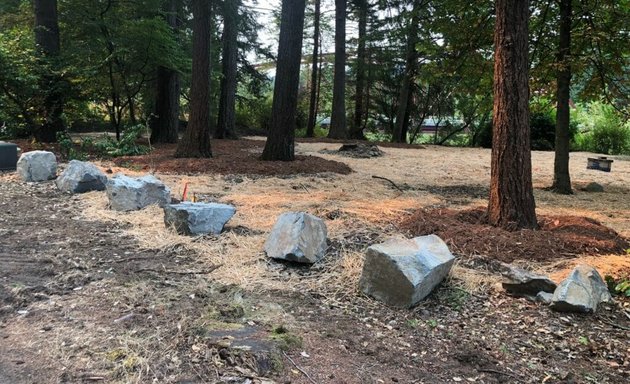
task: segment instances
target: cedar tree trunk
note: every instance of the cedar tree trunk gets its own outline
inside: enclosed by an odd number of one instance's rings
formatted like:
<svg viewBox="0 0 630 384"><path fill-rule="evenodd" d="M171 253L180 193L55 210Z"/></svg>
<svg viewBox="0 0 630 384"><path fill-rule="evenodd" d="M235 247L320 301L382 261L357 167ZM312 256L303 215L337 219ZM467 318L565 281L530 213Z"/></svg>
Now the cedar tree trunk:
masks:
<svg viewBox="0 0 630 384"><path fill-rule="evenodd" d="M294 161L294 142L296 123L302 42L304 24L305 0L282 0L280 34L272 110L271 124L264 150L262 156L262 160Z"/></svg>
<svg viewBox="0 0 630 384"><path fill-rule="evenodd" d="M363 123L367 104L365 100L366 86L367 81L366 72L366 46L367 30L368 8L368 0L357 0L358 24L358 42L357 51L356 74L355 106L354 119L349 135L353 139L365 139L363 132Z"/></svg>
<svg viewBox="0 0 630 384"><path fill-rule="evenodd" d="M398 101L398 108L394 133L392 137L392 142L402 143L406 143L410 117L410 112L412 103L414 82L417 68L417 54L416 45L418 41L419 5L419 1L415 1L413 6L411 23L408 28L407 49L406 65Z"/></svg>
<svg viewBox="0 0 630 384"><path fill-rule="evenodd" d="M336 13L335 22L335 60L331 125L328 137L336 139L344 139L348 137L346 121L345 100L346 61L345 48L345 38L346 14L347 0L335 0Z"/></svg>
<svg viewBox="0 0 630 384"><path fill-rule="evenodd" d="M490 196L488 210L489 223L509 230L537 227L532 181L529 119L528 52L528 34L529 0L496 0L496 21L494 34L495 54L494 77L493 142L491 166Z"/></svg>
<svg viewBox="0 0 630 384"><path fill-rule="evenodd" d="M222 73L218 121L214 136L217 139L236 138L235 130L236 120L235 111L237 82L238 26L238 15L240 4L240 0L232 0L223 2L224 18L223 43Z"/></svg>
<svg viewBox="0 0 630 384"><path fill-rule="evenodd" d="M57 133L64 130L64 124L62 119L64 102L62 84L62 79L56 74L57 60L60 50L60 42L58 21L57 0L34 0L35 26L34 30L37 47L37 51L43 65L47 66L51 69L40 79L41 89L45 92L43 109L44 119L42 125L36 128L34 133L37 140L41 142L57 142Z"/></svg>
<svg viewBox="0 0 630 384"><path fill-rule="evenodd" d="M178 137L179 116L180 104L180 88L179 73L171 68L167 68L162 66L158 66L156 84L156 99L154 116L151 120L151 143L177 143ZM166 15L166 20L170 27L176 32L177 28L178 0L169 0L165 7Z"/></svg>
<svg viewBox="0 0 630 384"><path fill-rule="evenodd" d="M572 194L572 189L569 168L570 131L569 127L570 123L570 112L569 107L571 75L570 53L571 39L572 7L572 0L560 0L560 29L558 59L559 69L557 75L557 104L556 125L555 148L554 177L552 190L561 194Z"/></svg>
<svg viewBox="0 0 630 384"><path fill-rule="evenodd" d="M321 0L314 0L314 21L313 46L311 80L309 112L306 135L308 137L314 137L314 129L316 124L317 108L318 82L319 47L320 22L321 6Z"/></svg>
<svg viewBox="0 0 630 384"><path fill-rule="evenodd" d="M210 142L210 80L209 76L210 66L210 3L205 0L192 0L193 20L193 51L192 74L192 83L190 95L190 119L186 130L178 146L175 156L186 158L202 158L212 157Z"/></svg>

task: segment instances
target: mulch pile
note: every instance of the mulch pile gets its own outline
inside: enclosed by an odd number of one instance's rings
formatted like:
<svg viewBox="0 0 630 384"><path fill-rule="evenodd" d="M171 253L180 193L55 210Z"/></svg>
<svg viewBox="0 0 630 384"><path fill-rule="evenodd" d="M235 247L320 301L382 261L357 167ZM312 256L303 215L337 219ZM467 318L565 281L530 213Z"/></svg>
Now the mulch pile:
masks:
<svg viewBox="0 0 630 384"><path fill-rule="evenodd" d="M312 156L297 156L294 162L266 161L260 160L265 141L241 139L242 140L212 140L211 145L214 158L207 159L194 159L174 158L176 144L156 145L150 154L143 156L122 157L114 159L115 164L122 167L156 171L161 173L172 174L178 173L197 174L222 174L277 175L311 174L327 172L342 174L348 174L352 172L351 168L343 163Z"/></svg>
<svg viewBox="0 0 630 384"><path fill-rule="evenodd" d="M418 210L403 220L399 227L413 236L436 234L446 242L453 253L466 256L477 255L490 257L508 263L518 260L548 261L581 255L612 254L624 254L630 247L630 242L614 231L593 219L573 216L538 216L540 230L530 230L508 231L488 225L485 210L477 209L459 211L444 209Z"/></svg>

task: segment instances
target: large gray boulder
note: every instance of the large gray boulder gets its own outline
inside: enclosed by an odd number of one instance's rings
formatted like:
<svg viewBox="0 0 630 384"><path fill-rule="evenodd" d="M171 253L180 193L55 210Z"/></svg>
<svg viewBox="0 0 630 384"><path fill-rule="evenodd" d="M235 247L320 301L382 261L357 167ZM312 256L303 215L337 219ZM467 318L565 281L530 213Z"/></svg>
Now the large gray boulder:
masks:
<svg viewBox="0 0 630 384"><path fill-rule="evenodd" d="M393 238L379 245L373 245L368 248L362 273L358 287L366 294L395 307L408 308L413 306L431 293L433 289L447 277L455 259L449 250L445 242L436 235L431 235L408 239Z"/></svg>
<svg viewBox="0 0 630 384"><path fill-rule="evenodd" d="M612 301L612 297L608 289L606 284L597 270L590 266L586 265L578 265L564 281L563 280L555 291L552 299L551 308L558 311L565 312L574 312L591 313L596 311L598 306L602 302L608 302Z"/></svg>
<svg viewBox="0 0 630 384"><path fill-rule="evenodd" d="M147 175L140 178L132 178L122 174L118 174L108 180L106 186L108 198L112 209L120 211L130 211L142 209L150 205L158 205L162 207L171 202L170 192L169 188L157 178L151 175Z"/></svg>
<svg viewBox="0 0 630 384"><path fill-rule="evenodd" d="M266 254L271 258L303 263L312 264L320 260L324 255L327 249L327 229L323 220L315 216L302 212L289 212L281 215L277 220L271 232L268 237L264 247Z"/></svg>
<svg viewBox="0 0 630 384"><path fill-rule="evenodd" d="M179 234L188 235L220 234L227 222L232 218L236 211L235 207L230 205L214 203L199 203L186 202L178 204L169 204L164 207L164 220L167 227L174 227Z"/></svg>
<svg viewBox="0 0 630 384"><path fill-rule="evenodd" d="M57 160L55 156L52 152L44 151L31 151L21 155L17 163L17 172L23 181L30 182L40 182L55 179L57 171Z"/></svg>
<svg viewBox="0 0 630 384"><path fill-rule="evenodd" d="M553 293L557 287L556 283L545 276L532 273L516 267L508 266L507 271L503 274L507 277L508 281L502 283L503 288L513 295L522 296L529 296L536 297L539 292Z"/></svg>
<svg viewBox="0 0 630 384"><path fill-rule="evenodd" d="M107 181L107 176L97 167L93 164L88 162L84 162L76 160L71 160L65 170L56 181L56 184L59 189L64 192L75 193L83 193L91 191L100 191L105 190Z"/></svg>

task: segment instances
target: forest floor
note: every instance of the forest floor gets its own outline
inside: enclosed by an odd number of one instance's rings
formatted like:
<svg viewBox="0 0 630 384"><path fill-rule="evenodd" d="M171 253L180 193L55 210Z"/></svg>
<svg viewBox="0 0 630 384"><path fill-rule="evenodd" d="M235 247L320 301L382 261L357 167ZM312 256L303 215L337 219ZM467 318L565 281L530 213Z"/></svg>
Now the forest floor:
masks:
<svg viewBox="0 0 630 384"><path fill-rule="evenodd" d="M506 232L489 227L483 223L490 173L490 151L485 149L381 145L382 157L358 158L336 152L341 143L305 140L297 144L298 161L291 163L257 161L264 141L253 138L240 141L212 141L215 158L204 160L172 159L173 146L160 146L149 156L96 161L108 173L124 172L133 176L153 171L180 198L185 185L197 200L235 204L237 213L220 236L181 237L164 227L161 209L153 207L132 214L110 211L104 192L70 196L60 193L52 183L21 183L13 173L0 173L0 383L545 383L623 383L630 374L630 301L618 297L615 304L602 306L596 315L556 314L543 305L507 295L500 287L497 259L547 274L559 283L579 262L595 266L601 274L621 278L630 276L630 160L616 157L610 174L586 169L587 153L572 153L571 172L576 194L564 197L545 190L552 181L553 152L533 152L534 186L541 231ZM405 236L438 233L458 258L448 280L417 306L408 310L392 309L356 291L366 247L391 236ZM285 211L306 211L326 219L330 247L323 261L309 268L268 261L261 248L277 216ZM592 181L605 187L602 193L581 190Z"/></svg>

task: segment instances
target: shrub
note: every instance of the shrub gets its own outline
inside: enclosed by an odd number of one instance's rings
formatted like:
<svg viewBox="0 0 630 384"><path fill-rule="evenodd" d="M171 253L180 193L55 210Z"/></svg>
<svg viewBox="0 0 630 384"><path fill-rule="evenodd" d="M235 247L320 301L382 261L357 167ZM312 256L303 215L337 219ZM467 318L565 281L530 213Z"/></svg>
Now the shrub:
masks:
<svg viewBox="0 0 630 384"><path fill-rule="evenodd" d="M117 141L108 136L103 143L96 144L96 146L101 148L106 155L114 157L143 155L150 152L150 148L145 145L138 144L137 141L143 133L147 131L147 127L142 124L137 124L139 125L132 126L125 129L121 137L120 141Z"/></svg>
<svg viewBox="0 0 630 384"><path fill-rule="evenodd" d="M237 126L241 126L253 129L260 129L268 132L271 123L272 105L272 97L269 96L264 98L249 100L237 103L236 114L236 122Z"/></svg>
<svg viewBox="0 0 630 384"><path fill-rule="evenodd" d="M530 114L530 137L532 150L555 150L555 118L551 112L534 112ZM484 148L492 148L492 121L480 127L474 138L474 145L480 146ZM576 140L578 130L578 126L577 122L572 120L569 129L571 142Z"/></svg>
<svg viewBox="0 0 630 384"><path fill-rule="evenodd" d="M626 154L630 154L630 124L623 122L621 117L613 107L600 103L594 103L589 106L587 116L581 116L582 124L582 132L577 136L575 144L576 149L611 155Z"/></svg>

